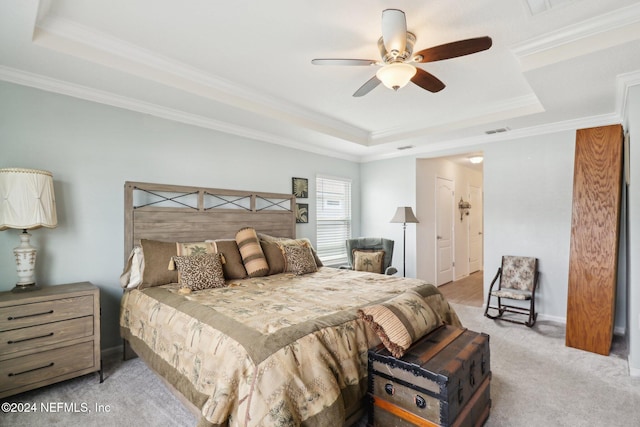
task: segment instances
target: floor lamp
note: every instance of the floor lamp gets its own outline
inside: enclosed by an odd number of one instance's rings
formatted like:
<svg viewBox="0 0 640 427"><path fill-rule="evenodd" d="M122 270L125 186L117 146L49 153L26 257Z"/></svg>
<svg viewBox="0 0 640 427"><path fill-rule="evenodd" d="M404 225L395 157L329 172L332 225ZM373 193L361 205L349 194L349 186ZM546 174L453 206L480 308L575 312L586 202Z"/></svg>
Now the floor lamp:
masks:
<svg viewBox="0 0 640 427"><path fill-rule="evenodd" d="M403 277L406 277L406 223L419 223L413 212L411 207L398 207L396 212L393 218L391 219L391 223L403 223Z"/></svg>

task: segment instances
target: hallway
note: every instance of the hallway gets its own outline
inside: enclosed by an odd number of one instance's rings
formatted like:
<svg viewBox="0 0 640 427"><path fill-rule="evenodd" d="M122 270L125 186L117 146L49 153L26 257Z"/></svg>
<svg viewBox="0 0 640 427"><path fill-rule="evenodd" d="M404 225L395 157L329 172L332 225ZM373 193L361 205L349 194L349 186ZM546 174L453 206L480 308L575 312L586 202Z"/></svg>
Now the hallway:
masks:
<svg viewBox="0 0 640 427"><path fill-rule="evenodd" d="M438 288L443 295L451 302L464 305L478 307L482 307L484 301L483 286L483 271L477 271L468 276L456 281L450 282L439 287Z"/></svg>

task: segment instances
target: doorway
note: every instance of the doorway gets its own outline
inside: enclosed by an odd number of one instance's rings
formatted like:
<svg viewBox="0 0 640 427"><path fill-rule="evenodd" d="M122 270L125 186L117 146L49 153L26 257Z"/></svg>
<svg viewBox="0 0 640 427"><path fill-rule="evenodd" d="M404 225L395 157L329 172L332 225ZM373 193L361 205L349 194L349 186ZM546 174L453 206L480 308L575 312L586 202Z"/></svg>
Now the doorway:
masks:
<svg viewBox="0 0 640 427"><path fill-rule="evenodd" d="M436 287L452 281L454 276L454 232L453 228L455 187L453 181L446 178L436 177L436 241Z"/></svg>
<svg viewBox="0 0 640 427"><path fill-rule="evenodd" d="M482 190L479 186L469 185L469 192L468 196L472 208L469 217L468 225L469 267L469 275L482 269L483 263L483 220L482 216L483 210L483 203Z"/></svg>

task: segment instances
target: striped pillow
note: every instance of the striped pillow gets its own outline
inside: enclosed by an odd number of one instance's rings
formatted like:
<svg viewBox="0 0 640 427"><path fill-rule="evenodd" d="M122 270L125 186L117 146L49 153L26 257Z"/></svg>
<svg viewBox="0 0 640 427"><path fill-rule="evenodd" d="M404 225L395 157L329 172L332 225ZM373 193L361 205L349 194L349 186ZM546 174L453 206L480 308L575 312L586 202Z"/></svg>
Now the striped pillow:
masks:
<svg viewBox="0 0 640 427"><path fill-rule="evenodd" d="M409 290L383 303L370 306L358 310L358 317L366 321L373 330L377 333L385 347L389 350L394 357L401 358L412 343L443 324L442 318L427 304L422 296L413 290Z"/></svg>
<svg viewBox="0 0 640 427"><path fill-rule="evenodd" d="M246 270L249 277L259 277L267 275L269 272L269 267L257 236L256 230L250 227L246 227L239 230L236 235L236 241Z"/></svg>

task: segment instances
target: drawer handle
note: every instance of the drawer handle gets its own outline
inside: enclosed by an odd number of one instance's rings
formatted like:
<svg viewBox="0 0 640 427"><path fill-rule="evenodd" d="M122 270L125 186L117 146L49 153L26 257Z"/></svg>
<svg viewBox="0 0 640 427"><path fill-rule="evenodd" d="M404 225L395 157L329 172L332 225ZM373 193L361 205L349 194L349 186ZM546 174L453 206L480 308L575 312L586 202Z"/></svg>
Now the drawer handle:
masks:
<svg viewBox="0 0 640 427"><path fill-rule="evenodd" d="M17 320L25 318L33 317L37 316L46 315L54 313L54 310L50 310L46 312L32 314L20 316L10 316L6 319L10 321L13 320Z"/></svg>
<svg viewBox="0 0 640 427"><path fill-rule="evenodd" d="M416 395L414 399L415 401L416 406L421 409L424 409L427 405L426 401L422 396L418 395Z"/></svg>
<svg viewBox="0 0 640 427"><path fill-rule="evenodd" d="M43 338L50 337L54 335L54 332L50 332L50 333L44 335L27 338L22 339L18 340L13 340L7 341L7 344L13 344L27 341L32 340Z"/></svg>
<svg viewBox="0 0 640 427"><path fill-rule="evenodd" d="M9 373L8 376L11 377L20 375L28 373L42 369L45 369L54 366L54 362L51 362L47 365L43 366L36 368L35 368L21 372L15 373Z"/></svg>
<svg viewBox="0 0 640 427"><path fill-rule="evenodd" d="M387 383L384 387L385 392L389 395L393 395L395 392L393 384Z"/></svg>

